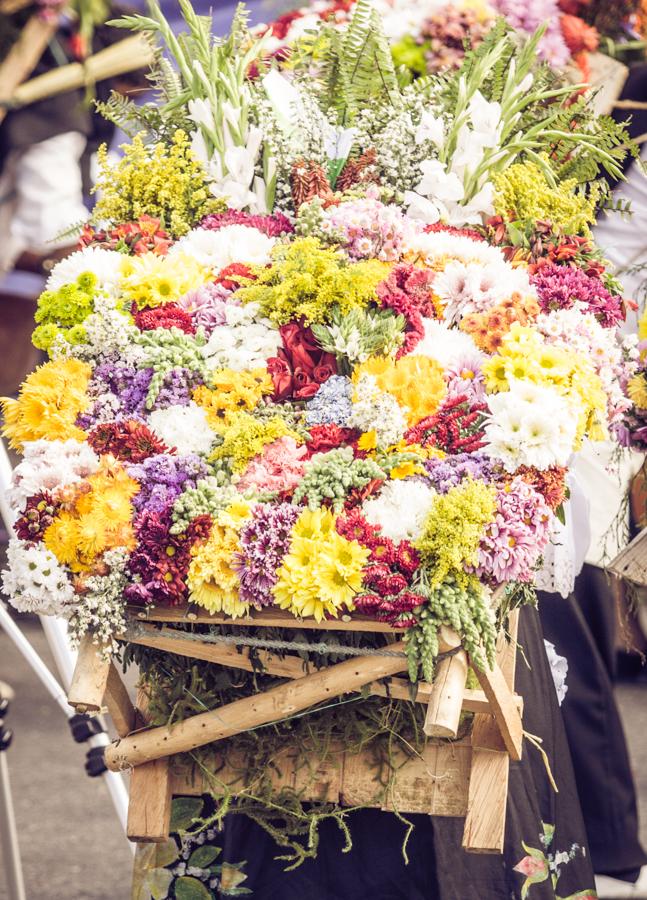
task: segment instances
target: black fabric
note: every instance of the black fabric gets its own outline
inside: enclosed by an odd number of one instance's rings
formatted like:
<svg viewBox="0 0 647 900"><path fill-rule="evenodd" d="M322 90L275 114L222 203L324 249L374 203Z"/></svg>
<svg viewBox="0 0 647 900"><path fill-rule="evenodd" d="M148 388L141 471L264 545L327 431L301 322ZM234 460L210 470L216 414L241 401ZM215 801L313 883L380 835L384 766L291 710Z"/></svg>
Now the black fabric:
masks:
<svg viewBox="0 0 647 900"><path fill-rule="evenodd" d="M576 584L576 595L565 600L556 594L540 594L539 607L544 634L555 646L557 653L568 660L567 692L562 710L594 868L597 874L611 874L631 880L630 874L647 863L647 856L639 843L635 788L622 725L615 700L610 676L615 664L609 661L613 654L613 603L603 572L586 565Z"/></svg>
<svg viewBox="0 0 647 900"><path fill-rule="evenodd" d="M526 741L522 760L511 765L504 855L473 855L461 850L463 819L413 816L416 826L409 847L410 865L404 865L401 850L405 826L392 814L368 809L347 816L354 842L350 853L341 853L343 842L334 824L323 824L318 856L292 872L284 872L277 847L261 828L243 816L231 815L216 843L223 848L223 860L232 865L244 865L245 884L254 900L436 900L501 900L520 897L526 876L535 867L535 878L529 885L528 900L553 900L577 895L584 898L593 887L593 873L585 845L585 835L568 748L536 611L525 607L521 615L516 686L524 698L524 728L541 739L560 792L553 792L540 753ZM565 853L555 872L555 884L547 861L540 862L544 852L555 861L555 854ZM552 841L547 840L545 826L555 826Z"/></svg>

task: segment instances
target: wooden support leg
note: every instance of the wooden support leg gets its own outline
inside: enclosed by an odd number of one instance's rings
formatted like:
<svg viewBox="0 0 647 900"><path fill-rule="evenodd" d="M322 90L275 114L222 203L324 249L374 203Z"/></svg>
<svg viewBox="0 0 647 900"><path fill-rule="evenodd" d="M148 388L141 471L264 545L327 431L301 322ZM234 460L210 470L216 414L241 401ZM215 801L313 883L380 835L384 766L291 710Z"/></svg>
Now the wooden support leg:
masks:
<svg viewBox="0 0 647 900"><path fill-rule="evenodd" d="M468 807L463 836L463 846L465 850L478 853L502 853L504 843L510 758L503 744L501 732L492 715L475 715L472 737L472 762L468 798ZM516 659L516 640L518 620L518 612L514 612L510 618L511 641L502 644L497 655L497 660L507 686L513 688Z"/></svg>
<svg viewBox="0 0 647 900"><path fill-rule="evenodd" d="M462 708L468 669L467 655L464 650L460 649L453 655L441 660L436 668L423 729L428 736L454 739L457 735ZM453 630L443 626L439 635L444 643L452 649L459 648L462 640Z"/></svg>
<svg viewBox="0 0 647 900"><path fill-rule="evenodd" d="M102 655L101 648L94 644L90 635L86 635L82 640L78 652L78 657L68 695L68 703L75 708L78 713L96 713L101 709L110 671L111 661L109 656Z"/></svg>
<svg viewBox="0 0 647 900"><path fill-rule="evenodd" d="M136 728L136 710L129 696L122 679L113 662L111 662L109 670L104 700L118 735L123 738Z"/></svg>
<svg viewBox="0 0 647 900"><path fill-rule="evenodd" d="M165 758L146 763L132 770L130 777L129 803L127 825L127 835L130 841L159 843L168 840L170 829L171 805L171 778L169 768L169 759ZM138 721L142 726L146 724L147 716L148 698L145 692L140 689L137 700L139 709Z"/></svg>

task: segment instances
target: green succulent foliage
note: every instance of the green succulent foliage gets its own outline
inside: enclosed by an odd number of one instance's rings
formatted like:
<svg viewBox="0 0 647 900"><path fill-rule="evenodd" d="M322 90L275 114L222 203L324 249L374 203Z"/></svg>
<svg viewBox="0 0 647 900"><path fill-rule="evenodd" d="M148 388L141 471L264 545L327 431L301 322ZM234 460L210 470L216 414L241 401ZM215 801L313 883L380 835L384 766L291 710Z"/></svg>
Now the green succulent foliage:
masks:
<svg viewBox="0 0 647 900"><path fill-rule="evenodd" d="M325 324L313 324L312 330L319 344L324 351L334 354L341 368L342 374L350 371L350 366L363 361L374 355L390 355L402 346L406 322L402 315L395 315L389 310L354 308L344 315L337 306L330 314L329 322Z"/></svg>

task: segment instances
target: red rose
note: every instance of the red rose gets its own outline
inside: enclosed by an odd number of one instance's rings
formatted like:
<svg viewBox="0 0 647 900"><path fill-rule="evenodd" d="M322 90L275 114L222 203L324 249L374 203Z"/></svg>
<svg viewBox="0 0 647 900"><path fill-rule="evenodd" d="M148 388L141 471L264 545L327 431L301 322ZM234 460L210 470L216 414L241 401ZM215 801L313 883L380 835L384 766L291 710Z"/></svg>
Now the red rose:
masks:
<svg viewBox="0 0 647 900"><path fill-rule="evenodd" d="M318 345L310 328L306 328L296 323L290 323L280 327L283 348L278 351L278 356L268 361L268 369L273 379L275 389L274 400L283 400L292 398L296 400L306 400L313 397L321 384L338 372L334 355L324 352Z"/></svg>
<svg viewBox="0 0 647 900"><path fill-rule="evenodd" d="M292 374L290 368L285 360L278 357L274 357L267 360L267 368L269 373L272 378L274 386L274 394L273 396L275 400L285 400L292 394L293 382Z"/></svg>

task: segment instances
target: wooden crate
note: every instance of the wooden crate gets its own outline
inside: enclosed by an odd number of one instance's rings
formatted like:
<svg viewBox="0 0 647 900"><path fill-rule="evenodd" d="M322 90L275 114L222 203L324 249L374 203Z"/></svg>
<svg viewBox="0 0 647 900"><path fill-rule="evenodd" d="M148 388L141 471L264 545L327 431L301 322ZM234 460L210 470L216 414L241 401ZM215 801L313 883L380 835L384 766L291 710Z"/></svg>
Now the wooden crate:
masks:
<svg viewBox="0 0 647 900"><path fill-rule="evenodd" d="M187 608L132 610L123 640L219 665L249 670L253 668L248 649L186 638L173 626L179 623L225 624L238 629L276 627L394 633L389 656L374 654L353 658L319 670L307 671L300 657L288 654L281 657L262 649L255 652L268 674L285 679L274 687L167 727L146 727L146 693L141 688L135 711L112 662L99 656L88 638L82 645L68 700L79 711L95 712L107 705L120 738L105 750L106 763L111 770L131 770L128 834L135 841L164 841L168 836L171 797L184 794L219 793L212 780L202 776L179 755L310 708L344 694L368 689L373 694L409 700L409 682L399 675L406 669L401 632L367 617L325 621L297 620L289 613L270 608L238 620ZM276 751L275 785L300 791L304 800L329 802L465 818L464 848L474 852L501 853L503 845L510 759L520 760L523 735L521 698L514 694L517 613L510 618L510 640L501 635L493 669L475 670L482 690L466 689L469 660L456 634L444 627L439 634L441 655L433 684L420 684L415 702L426 704L425 731L429 739L421 755L403 756L393 797L383 803L374 761L368 753L354 755L337 745L314 773L297 769L295 749L288 746ZM240 773L245 761L223 756L217 778L243 791L247 785ZM456 741L461 711L475 713L470 737Z"/></svg>

